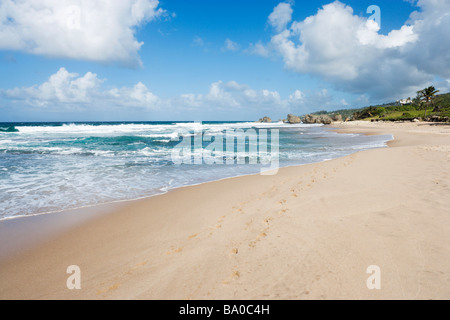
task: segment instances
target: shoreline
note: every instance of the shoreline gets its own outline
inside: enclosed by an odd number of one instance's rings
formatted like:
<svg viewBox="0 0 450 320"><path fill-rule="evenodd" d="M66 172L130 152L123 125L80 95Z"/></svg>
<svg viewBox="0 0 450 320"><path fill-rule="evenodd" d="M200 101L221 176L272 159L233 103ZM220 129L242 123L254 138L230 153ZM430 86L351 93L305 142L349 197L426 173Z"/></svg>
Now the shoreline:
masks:
<svg viewBox="0 0 450 320"><path fill-rule="evenodd" d="M332 206L327 201L339 198L336 188L346 189L351 194L357 192L361 172L365 172L369 158L375 158L381 162L390 157L397 163L402 156L396 149L403 148L412 153L419 146L431 147L430 152L446 156L448 144L447 130L426 130L419 125L393 126L349 123L332 125L331 129L346 133L393 134L395 139L389 143L389 148L372 149L324 162L282 168L276 177L247 175L178 188L164 194L140 200L126 201L111 212L80 223L35 248L0 264L0 298L30 298L46 299L54 297L72 299L185 299L231 299L272 299L347 298L355 296L359 298L401 298L400 289L395 287L377 294L366 290L355 278L366 279L365 269L357 276L342 272L349 282L338 291L334 280L328 287L312 273L320 273L320 279L333 279L317 259L327 252L331 265L335 265L332 237L338 243L357 246L334 234L327 226L334 223L340 231L347 230L352 237L362 234L359 225L348 219L348 215L358 217L368 204L364 201L356 205L345 206L347 194L343 193L338 205ZM78 261L82 270L88 269L83 291L71 292L65 288L65 266ZM300 269L305 277L300 279L289 271L298 263L296 255L308 258ZM29 274L31 270L41 270L44 274L40 281L32 281ZM445 151L433 150L435 143L430 144L430 136L439 138L438 145ZM440 297L449 298L448 286L440 290ZM369 248L377 252L370 241L356 251ZM381 192L377 189L362 183L361 188L367 188L374 192ZM308 251L308 240L317 239L311 245L317 249ZM255 277L255 273L270 278L272 282ZM323 204L316 209L311 197ZM388 210L392 225L397 218ZM118 268L109 267L107 261L114 261ZM306 233L298 235L293 225ZM336 215L345 222L346 228L336 219ZM298 180L308 180L302 186L297 185ZM344 255L338 261L349 264ZM31 285L24 289L25 281L31 281ZM448 219L441 211L439 219ZM442 250L449 253L449 247L443 246ZM308 208L308 214L302 214L303 208ZM385 224L378 224L379 229L386 228ZM336 247L335 251L341 253L342 247ZM378 235L386 242L391 239ZM442 207L449 202L444 198ZM434 292L439 293L434 282ZM291 277L282 276L286 271ZM178 282L182 288L178 288L174 282ZM349 171L357 177L348 176ZM377 181L377 176L368 175Z"/></svg>
<svg viewBox="0 0 450 320"><path fill-rule="evenodd" d="M28 215L23 215L4 218L0 220L0 265L2 261L24 253L33 249L82 224L86 224L112 212L116 211L121 207L129 205L141 201L147 201L160 196L176 191L201 185L242 178L243 177L259 176L261 173L249 173L240 175L213 180L169 189L164 192L132 199L117 200L103 203L89 205L81 207L59 210ZM389 147L389 143L393 141L394 137L390 140L385 142L386 147L375 147L364 150L359 150L347 155L340 156L332 159L327 159L317 162L283 166L278 169L293 168L323 163L346 157L359 152ZM11 245L8 239L11 235L11 230L7 234L6 229L13 229L19 241ZM331 131L339 133L340 129L331 126L323 126ZM8 247L1 247L4 243L8 244ZM359 132L347 132L350 134ZM31 231L38 229L39 232ZM389 134L379 134L382 135L391 135Z"/></svg>
<svg viewBox="0 0 450 320"><path fill-rule="evenodd" d="M18 215L4 218L0 218L0 224L3 222L38 217L47 215L62 214L68 214L74 211L93 210L96 208L101 208L105 206L111 206L118 204L149 199L154 197L163 195L175 190L195 186L201 185L201 184L218 182L224 180L256 175L261 173L247 173L239 175L230 177L220 178L214 180L208 181L187 185L171 188L173 189L168 189L160 193L156 193L151 195L147 195L136 198L125 199L121 200L116 200L100 203L87 205L79 207L70 208L26 215ZM336 158L321 160L323 161L309 163L280 166L279 169L302 166L314 164L333 160L348 156L348 155L343 155ZM326 127L331 131L337 132L342 129L335 128L331 125L316 125ZM349 155L363 151L375 149L379 149L381 147L372 147L367 149L355 151ZM387 148L390 142L394 140L393 136L392 139L385 142ZM354 133L358 134L358 132L347 132L350 134ZM391 135L387 133L388 134L374 134L377 135Z"/></svg>

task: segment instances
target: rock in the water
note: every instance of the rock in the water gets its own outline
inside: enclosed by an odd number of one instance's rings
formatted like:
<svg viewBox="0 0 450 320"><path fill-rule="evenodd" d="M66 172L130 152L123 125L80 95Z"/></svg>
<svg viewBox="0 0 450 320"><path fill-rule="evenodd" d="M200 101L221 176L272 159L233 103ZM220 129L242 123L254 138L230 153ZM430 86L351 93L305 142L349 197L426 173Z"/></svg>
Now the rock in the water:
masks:
<svg viewBox="0 0 450 320"><path fill-rule="evenodd" d="M272 119L268 117L265 117L261 119L257 122L262 123L272 123Z"/></svg>
<svg viewBox="0 0 450 320"><path fill-rule="evenodd" d="M327 115L305 115L303 118L303 123L310 124L331 124L333 121L331 117Z"/></svg>
<svg viewBox="0 0 450 320"><path fill-rule="evenodd" d="M312 124L316 123L316 117L318 116L311 115L307 114L309 115L305 115L302 120L304 122L302 123L308 124Z"/></svg>
<svg viewBox="0 0 450 320"><path fill-rule="evenodd" d="M293 114L289 114L287 120L288 123L293 124L298 124L302 122L300 117L292 115Z"/></svg>

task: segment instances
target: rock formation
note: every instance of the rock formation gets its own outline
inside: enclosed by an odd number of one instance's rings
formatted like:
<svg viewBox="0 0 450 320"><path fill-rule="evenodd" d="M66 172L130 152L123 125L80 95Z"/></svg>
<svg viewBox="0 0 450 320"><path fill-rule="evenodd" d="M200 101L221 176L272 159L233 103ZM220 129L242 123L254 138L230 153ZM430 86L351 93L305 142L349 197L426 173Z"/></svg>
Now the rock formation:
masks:
<svg viewBox="0 0 450 320"><path fill-rule="evenodd" d="M295 116L291 114L289 114L287 118L287 122L290 124L297 124L301 123L301 118L297 116Z"/></svg>
<svg viewBox="0 0 450 320"><path fill-rule="evenodd" d="M332 123L333 121L333 120L330 116L326 115L305 115L302 120L303 120L303 123L308 124L325 124L327 125Z"/></svg>
<svg viewBox="0 0 450 320"><path fill-rule="evenodd" d="M262 123L272 123L272 119L268 117L265 117L261 119L257 122Z"/></svg>

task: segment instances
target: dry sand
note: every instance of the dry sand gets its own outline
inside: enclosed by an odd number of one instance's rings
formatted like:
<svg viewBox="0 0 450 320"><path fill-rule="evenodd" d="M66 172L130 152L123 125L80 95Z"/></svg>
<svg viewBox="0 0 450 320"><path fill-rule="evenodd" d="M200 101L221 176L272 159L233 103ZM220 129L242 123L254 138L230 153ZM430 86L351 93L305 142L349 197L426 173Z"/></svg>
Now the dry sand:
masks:
<svg viewBox="0 0 450 320"><path fill-rule="evenodd" d="M365 151L332 161L283 169L275 176L247 176L179 189L164 195L124 204L107 214L77 225L0 263L0 299L450 299L450 125L361 123L353 122L333 125L343 132L362 132L368 134L393 134L395 139L388 148ZM78 265L81 269L81 290L68 291L66 270L69 265ZM368 290L366 269L373 264L381 268L381 290ZM8 221L8 229L21 225L27 224L24 220ZM27 219L28 231L39 224ZM3 233L0 241L6 241Z"/></svg>

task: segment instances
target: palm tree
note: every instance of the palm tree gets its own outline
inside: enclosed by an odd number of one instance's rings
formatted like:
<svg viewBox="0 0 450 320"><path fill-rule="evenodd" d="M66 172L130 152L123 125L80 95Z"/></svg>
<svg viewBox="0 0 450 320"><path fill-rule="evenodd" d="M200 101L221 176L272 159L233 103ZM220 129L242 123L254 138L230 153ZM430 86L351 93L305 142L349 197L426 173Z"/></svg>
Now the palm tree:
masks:
<svg viewBox="0 0 450 320"><path fill-rule="evenodd" d="M426 118L428 108L430 103L433 107L433 99L438 92L439 92L434 86L430 86L430 87L424 89L417 92L418 96L419 99L425 102L425 113L424 118Z"/></svg>

